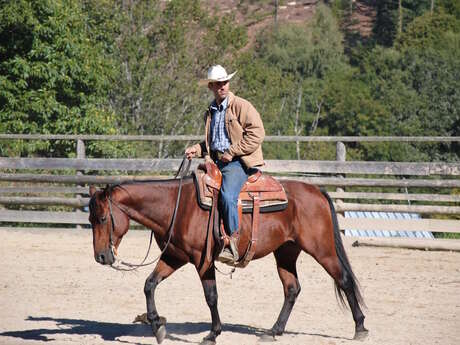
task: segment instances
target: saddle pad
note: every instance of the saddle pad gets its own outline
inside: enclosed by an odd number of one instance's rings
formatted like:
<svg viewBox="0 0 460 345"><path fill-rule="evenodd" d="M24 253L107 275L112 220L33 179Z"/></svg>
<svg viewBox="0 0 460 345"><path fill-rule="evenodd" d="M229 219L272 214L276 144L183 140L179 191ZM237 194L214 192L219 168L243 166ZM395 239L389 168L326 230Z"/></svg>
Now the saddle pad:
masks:
<svg viewBox="0 0 460 345"><path fill-rule="evenodd" d="M242 204L243 213L252 213L253 207L253 202L251 198L251 194L260 194L260 212L265 213L278 211L282 211L288 206L288 201L283 186L273 178L267 175L262 175L266 178L271 180L269 191L252 191L248 192L244 190L248 189L245 185L243 188L243 192L241 192L239 198ZM206 210L210 210L212 205L212 193L209 189L204 180L205 173L202 169L197 169L193 172L197 194L197 197L200 207ZM275 188L272 181L275 181L277 185Z"/></svg>

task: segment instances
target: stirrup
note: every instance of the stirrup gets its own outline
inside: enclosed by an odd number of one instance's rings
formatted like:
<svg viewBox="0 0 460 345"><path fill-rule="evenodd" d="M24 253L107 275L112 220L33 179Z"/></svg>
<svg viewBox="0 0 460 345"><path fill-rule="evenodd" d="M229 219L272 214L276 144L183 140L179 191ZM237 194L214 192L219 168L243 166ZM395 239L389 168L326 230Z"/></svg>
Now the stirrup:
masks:
<svg viewBox="0 0 460 345"><path fill-rule="evenodd" d="M217 261L227 264L233 264L235 263L234 256L230 249L227 247L225 247L220 253L217 258Z"/></svg>

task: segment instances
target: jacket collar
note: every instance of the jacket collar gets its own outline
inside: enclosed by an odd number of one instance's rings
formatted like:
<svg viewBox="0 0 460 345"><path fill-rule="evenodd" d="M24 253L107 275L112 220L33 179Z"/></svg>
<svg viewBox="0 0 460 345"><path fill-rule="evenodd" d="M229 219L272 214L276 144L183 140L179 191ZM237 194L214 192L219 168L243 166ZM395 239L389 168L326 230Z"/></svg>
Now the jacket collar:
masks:
<svg viewBox="0 0 460 345"><path fill-rule="evenodd" d="M211 111L220 110L218 111L226 110L228 107L228 101L229 99L227 95L227 99L226 97L218 107L215 99L210 105L209 108Z"/></svg>
<svg viewBox="0 0 460 345"><path fill-rule="evenodd" d="M234 100L235 100L235 95L230 91L229 90L228 97L228 101L227 108L231 106L229 105L232 105Z"/></svg>
<svg viewBox="0 0 460 345"><path fill-rule="evenodd" d="M230 109L229 108L233 103L235 99L235 96L230 90L227 97L227 105L226 109ZM215 104L215 99L208 107L207 112L210 116L211 112L211 105Z"/></svg>

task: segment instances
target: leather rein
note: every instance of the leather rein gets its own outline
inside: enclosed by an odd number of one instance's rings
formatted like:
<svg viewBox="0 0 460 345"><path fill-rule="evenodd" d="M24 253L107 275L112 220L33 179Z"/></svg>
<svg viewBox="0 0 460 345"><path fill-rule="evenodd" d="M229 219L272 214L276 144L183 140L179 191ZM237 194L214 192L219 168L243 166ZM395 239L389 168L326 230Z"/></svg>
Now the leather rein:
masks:
<svg viewBox="0 0 460 345"><path fill-rule="evenodd" d="M110 242L110 249L115 261L111 266L113 268L120 271L132 271L144 266L148 266L159 260L159 259L167 249L172 237L175 222L180 199L181 195L183 178L188 174L191 164L191 160L188 160L185 155L178 170L174 177L176 180L179 176L179 186L174 210L171 222L166 233L168 238L164 247L159 255L154 259L148 262L146 262L150 252L153 240L154 231L152 229L151 231L148 249L146 254L141 263L137 264L130 263L117 258L115 254L113 240L113 234L115 230L115 222L112 210L112 204L124 213L130 217L131 211L129 208L112 200L110 193L108 200L111 223L109 238Z"/></svg>

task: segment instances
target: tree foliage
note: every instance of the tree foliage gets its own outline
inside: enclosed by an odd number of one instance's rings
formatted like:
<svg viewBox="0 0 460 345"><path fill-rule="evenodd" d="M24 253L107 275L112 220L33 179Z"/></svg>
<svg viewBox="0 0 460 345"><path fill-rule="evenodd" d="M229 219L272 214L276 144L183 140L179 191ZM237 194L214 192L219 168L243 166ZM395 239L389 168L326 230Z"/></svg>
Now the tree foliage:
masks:
<svg viewBox="0 0 460 345"><path fill-rule="evenodd" d="M0 131L4 133L58 133L67 134L90 133L115 133L115 116L107 107L106 96L110 87L112 74L110 58L104 53L104 47L93 40L85 22L86 17L78 1L59 1L43 0L31 1L19 0L17 1L3 1L0 10L0 35L1 39L0 52ZM23 154L30 150L39 150L41 154L72 154L74 145L64 142L53 145L54 152L49 152L49 143L44 142L40 144L2 145L3 154Z"/></svg>
<svg viewBox="0 0 460 345"><path fill-rule="evenodd" d="M157 134L166 135L192 133L197 134L202 132L202 115L207 103L202 101L206 96L206 89L198 86L198 79L202 78L210 64L220 63L231 67L232 55L246 43L246 32L243 28L233 25L230 17L210 16L201 6L198 0L192 1L169 1L163 9L158 1L129 1L121 8L123 19L120 26L120 34L117 40L117 50L114 55L117 62L119 80L112 90L111 103L116 112L122 115L122 125L129 133L144 134ZM160 158L183 150L183 146L168 147L169 144L160 144L154 151Z"/></svg>
<svg viewBox="0 0 460 345"><path fill-rule="evenodd" d="M413 135L451 136L458 132L458 120L460 116L458 109L460 98L459 86L460 36L456 32L455 18L442 12L432 14L427 13L417 18L408 26L407 30L398 37L396 47L386 48L376 47L363 63L360 75L372 91L372 97L379 100L391 117L390 135ZM420 148L417 155L409 156L414 159L418 158L435 160L444 159L458 159L458 155L445 145L439 145L432 149Z"/></svg>
<svg viewBox="0 0 460 345"><path fill-rule="evenodd" d="M294 25L287 25L276 28L270 28L263 32L258 39L256 49L240 58L237 64L241 66L239 93L251 100L263 116L266 129L268 133L288 135L316 135L322 132L318 125L327 114L323 111L324 101L324 88L328 80L341 71L348 69L343 50L342 37L337 22L329 8L323 5L318 7L312 21L302 26ZM266 145L266 151L268 156L289 158L314 157L318 151L311 151L311 145L296 148L292 145L278 145L274 146ZM266 87L271 85L276 85L276 87Z"/></svg>
<svg viewBox="0 0 460 345"><path fill-rule="evenodd" d="M255 44L248 44L248 27L239 24L231 13L215 15L200 0L182 1L129 0L121 2L106 0L2 0L0 10L0 130L4 133L64 133L198 134L203 132L202 113L211 100L210 92L197 84L211 64L222 64L230 71L239 70L231 85L234 91L252 102L261 113L268 135L346 135L361 136L460 135L460 74L460 4L453 0L402 0L383 0L374 3L376 16L373 34L365 43L358 42L353 46L345 39L341 22L350 8L350 0L329 1L316 7L314 16L305 24L279 23L276 27L268 26L256 36ZM351 156L372 160L459 160L459 145L388 144L358 144L349 147ZM267 158L334 159L334 148L328 144L263 144ZM146 144L135 152L125 146L120 149L97 142L90 146L91 155L141 155L163 157L182 154L184 145L175 143ZM71 143L16 143L4 144L0 147L2 155L72 155L75 149ZM258 2L239 6L248 9Z"/></svg>

